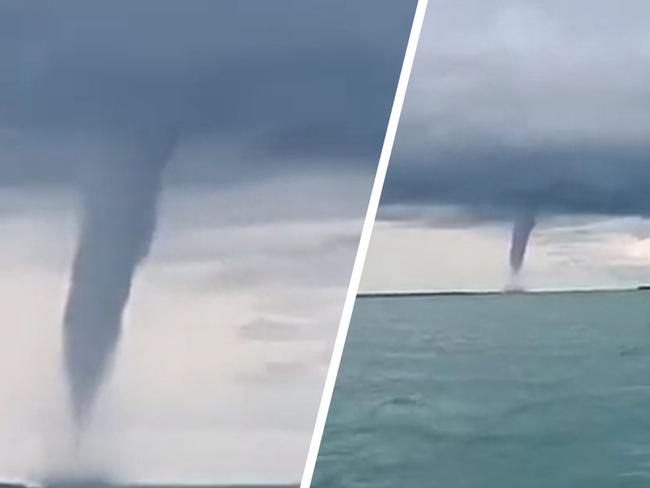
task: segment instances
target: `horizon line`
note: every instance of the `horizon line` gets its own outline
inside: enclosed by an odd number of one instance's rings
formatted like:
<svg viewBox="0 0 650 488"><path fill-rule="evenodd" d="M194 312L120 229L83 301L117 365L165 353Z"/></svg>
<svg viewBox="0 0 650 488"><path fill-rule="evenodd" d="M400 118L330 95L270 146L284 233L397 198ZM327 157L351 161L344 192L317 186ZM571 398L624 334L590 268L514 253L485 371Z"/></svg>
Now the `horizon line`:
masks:
<svg viewBox="0 0 650 488"><path fill-rule="evenodd" d="M536 294L581 293L625 292L646 291L650 291L650 285L640 285L636 286L616 287L552 288L527 289L523 288L511 289L507 288L499 289L491 289L479 290L475 289L421 290L383 290L361 291L357 293L357 298L407 297L442 296L466 296L499 295Z"/></svg>

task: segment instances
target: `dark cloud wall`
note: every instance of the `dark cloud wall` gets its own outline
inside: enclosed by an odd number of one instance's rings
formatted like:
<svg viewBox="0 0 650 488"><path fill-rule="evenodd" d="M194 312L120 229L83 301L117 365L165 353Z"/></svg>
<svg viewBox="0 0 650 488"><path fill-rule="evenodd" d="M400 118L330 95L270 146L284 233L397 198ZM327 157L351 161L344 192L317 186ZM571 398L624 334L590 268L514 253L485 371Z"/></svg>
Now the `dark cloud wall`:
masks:
<svg viewBox="0 0 650 488"><path fill-rule="evenodd" d="M0 156L0 183L42 179L53 180L65 179L72 173L71 150L70 135L83 132L85 139L119 137L124 133L162 130L179 133L180 140L215 136L235 146L229 161L205 161L202 166L217 166L245 162L253 166L290 159L344 161L356 160L371 167L378 156L415 8L415 0L284 0L218 1L144 0L108 2L63 0L55 3L0 0Z"/></svg>
<svg viewBox="0 0 650 488"><path fill-rule="evenodd" d="M555 214L649 215L650 211L650 40L645 20L650 14L650 5L645 2L565 1L525 1L494 0L461 2L434 0L429 8L383 194L381 215L386 218L417 219L422 207L452 205L480 218L511 218L521 210Z"/></svg>
<svg viewBox="0 0 650 488"><path fill-rule="evenodd" d="M509 146L479 146L450 150L435 147L430 155L421 155L407 159L399 152L393 161L383 197L383 204L407 204L416 206L424 204L458 205L475 214L482 214L486 217L512 218L511 210L525 209L560 214L650 215L650 146L626 146L593 144L586 147L582 145L513 147Z"/></svg>

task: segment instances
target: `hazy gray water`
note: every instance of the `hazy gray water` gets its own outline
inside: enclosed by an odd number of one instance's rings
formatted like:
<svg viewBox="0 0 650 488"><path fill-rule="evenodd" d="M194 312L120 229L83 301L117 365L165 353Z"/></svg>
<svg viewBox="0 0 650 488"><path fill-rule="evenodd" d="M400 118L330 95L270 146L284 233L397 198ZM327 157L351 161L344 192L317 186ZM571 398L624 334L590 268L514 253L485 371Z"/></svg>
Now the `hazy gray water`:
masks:
<svg viewBox="0 0 650 488"><path fill-rule="evenodd" d="M222 485L218 484L210 485L194 485L144 484L136 484L132 485L120 484L115 484L99 481L61 481L52 483L39 483L38 487L49 488L298 488L298 485L281 485L277 484L261 485L257 484L235 485ZM4 483L0 482L0 488L33 488L37 485L26 485L11 483Z"/></svg>
<svg viewBox="0 0 650 488"><path fill-rule="evenodd" d="M356 305L315 474L314 487L418 487L463 488L650 487L650 292L610 293L360 299Z"/></svg>
<svg viewBox="0 0 650 488"><path fill-rule="evenodd" d="M13 483L6 483L0 482L0 488L35 488L36 486L44 488L298 488L298 485L284 485L274 484L264 485L254 484L224 485L220 484L208 485L184 485L180 484L176 485L164 484L115 484L103 481L91 480L76 480L72 481L66 481L44 482L34 485L28 485Z"/></svg>

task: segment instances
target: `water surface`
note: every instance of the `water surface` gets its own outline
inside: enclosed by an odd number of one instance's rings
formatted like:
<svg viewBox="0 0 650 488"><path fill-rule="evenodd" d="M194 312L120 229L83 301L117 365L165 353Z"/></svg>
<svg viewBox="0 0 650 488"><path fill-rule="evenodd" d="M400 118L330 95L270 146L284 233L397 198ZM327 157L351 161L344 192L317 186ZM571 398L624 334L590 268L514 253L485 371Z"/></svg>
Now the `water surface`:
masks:
<svg viewBox="0 0 650 488"><path fill-rule="evenodd" d="M650 487L650 291L474 296L365 298L357 301L314 478L315 488L420 486L447 488L549 488Z"/></svg>

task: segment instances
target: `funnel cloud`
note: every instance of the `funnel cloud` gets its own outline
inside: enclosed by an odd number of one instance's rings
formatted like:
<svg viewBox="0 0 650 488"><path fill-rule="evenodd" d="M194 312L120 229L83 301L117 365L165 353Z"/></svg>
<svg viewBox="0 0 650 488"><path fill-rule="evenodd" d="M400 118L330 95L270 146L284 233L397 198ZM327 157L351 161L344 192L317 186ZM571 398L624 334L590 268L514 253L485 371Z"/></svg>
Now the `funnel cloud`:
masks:
<svg viewBox="0 0 650 488"><path fill-rule="evenodd" d="M531 212L522 212L515 220L513 228L509 260L512 274L515 278L520 272L523 264L530 235L535 225L535 215Z"/></svg>
<svg viewBox="0 0 650 488"><path fill-rule="evenodd" d="M64 358L74 417L77 426L82 427L90 415L97 393L108 372L113 354L119 341L123 311L128 300L135 271L149 251L155 229L157 204L160 191L162 174L175 144L174 136L167 134L154 136L138 134L127 138L119 154L123 159L97 162L86 167L81 184L83 213L79 243L73 265L70 288L64 316Z"/></svg>

